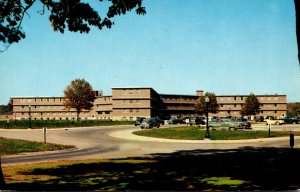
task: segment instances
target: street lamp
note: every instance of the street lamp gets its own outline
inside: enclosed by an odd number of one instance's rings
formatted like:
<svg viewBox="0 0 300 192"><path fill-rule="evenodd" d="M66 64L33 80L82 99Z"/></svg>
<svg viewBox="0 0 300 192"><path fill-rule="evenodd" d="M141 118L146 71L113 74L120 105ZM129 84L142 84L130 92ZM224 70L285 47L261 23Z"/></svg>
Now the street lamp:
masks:
<svg viewBox="0 0 300 192"><path fill-rule="evenodd" d="M208 122L208 105L210 100L208 96L207 95L205 99L206 107L206 128L205 139L210 139L209 131Z"/></svg>
<svg viewBox="0 0 300 192"><path fill-rule="evenodd" d="M31 105L29 105L29 124L30 122L29 128L32 128L31 115Z"/></svg>

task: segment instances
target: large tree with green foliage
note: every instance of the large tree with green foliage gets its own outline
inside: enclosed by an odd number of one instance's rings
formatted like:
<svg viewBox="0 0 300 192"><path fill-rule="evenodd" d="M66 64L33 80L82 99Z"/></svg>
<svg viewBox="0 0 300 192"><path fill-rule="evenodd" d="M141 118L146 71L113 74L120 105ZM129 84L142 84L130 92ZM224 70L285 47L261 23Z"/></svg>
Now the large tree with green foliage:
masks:
<svg viewBox="0 0 300 192"><path fill-rule="evenodd" d="M211 113L217 113L219 106L217 102L216 96L215 94L211 92L206 92L204 96L200 96L195 105L195 109L198 114L202 115L207 113L207 103L205 102L205 98L207 97L209 98L208 107L208 112Z"/></svg>
<svg viewBox="0 0 300 192"><path fill-rule="evenodd" d="M25 15L28 15L28 10L35 4L40 3L41 7L40 14L49 14L49 20L54 30L63 33L66 28L70 31L74 32L87 33L89 32L91 26L96 27L100 30L105 27L110 29L113 24L112 18L117 15L125 14L135 8L137 14L142 15L146 13L145 9L142 5L142 0L107 0L107 2L100 0L87 3L87 1L81 0L0 0L0 41L6 46L19 41L25 38L25 33L22 29L22 22ZM100 7L102 8L107 6L107 12L102 16L97 12L95 8Z"/></svg>
<svg viewBox="0 0 300 192"><path fill-rule="evenodd" d="M96 98L91 85L86 81L83 79L75 79L68 85L64 91L64 104L68 109L75 108L77 113L77 120L79 120L79 117L80 113L83 109L88 110L89 110L93 107L93 103L95 99Z"/></svg>
<svg viewBox="0 0 300 192"><path fill-rule="evenodd" d="M240 114L244 116L257 115L255 114L259 113L260 107L260 103L258 99L255 95L256 94L250 93L250 95L245 99L245 103L243 105L240 113L242 113Z"/></svg>

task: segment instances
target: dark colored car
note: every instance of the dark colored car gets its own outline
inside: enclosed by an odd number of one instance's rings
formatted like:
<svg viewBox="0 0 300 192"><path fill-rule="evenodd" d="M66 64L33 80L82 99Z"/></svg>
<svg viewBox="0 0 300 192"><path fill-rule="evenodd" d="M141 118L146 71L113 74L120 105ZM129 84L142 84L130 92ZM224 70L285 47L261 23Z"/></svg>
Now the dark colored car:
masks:
<svg viewBox="0 0 300 192"><path fill-rule="evenodd" d="M168 120L168 124L177 124L181 123L181 119L176 117L173 117Z"/></svg>
<svg viewBox="0 0 300 192"><path fill-rule="evenodd" d="M251 123L247 121L241 121L243 122L239 122L239 124L240 128L249 129L251 129Z"/></svg>
<svg viewBox="0 0 300 192"><path fill-rule="evenodd" d="M194 117L190 117L189 120L189 124L190 126L195 125L204 125L205 123L204 119L205 118L196 116Z"/></svg>
<svg viewBox="0 0 300 192"><path fill-rule="evenodd" d="M146 117L137 117L136 121L134 123L135 126L140 125L145 118Z"/></svg>
<svg viewBox="0 0 300 192"><path fill-rule="evenodd" d="M285 117L283 118L279 118L282 120L287 124L298 124L299 123L299 119L298 118L290 117Z"/></svg>
<svg viewBox="0 0 300 192"><path fill-rule="evenodd" d="M164 120L163 120L159 117L157 116L152 118L154 119L160 124L164 125Z"/></svg>
<svg viewBox="0 0 300 192"><path fill-rule="evenodd" d="M248 120L247 122L247 119L242 117L238 117L238 118L233 119L233 121L237 122L239 126L239 128L244 129L251 129L251 124Z"/></svg>
<svg viewBox="0 0 300 192"><path fill-rule="evenodd" d="M155 127L159 128L160 127L160 123L153 118L148 118L144 119L142 123L140 125L141 129L147 128L151 128Z"/></svg>

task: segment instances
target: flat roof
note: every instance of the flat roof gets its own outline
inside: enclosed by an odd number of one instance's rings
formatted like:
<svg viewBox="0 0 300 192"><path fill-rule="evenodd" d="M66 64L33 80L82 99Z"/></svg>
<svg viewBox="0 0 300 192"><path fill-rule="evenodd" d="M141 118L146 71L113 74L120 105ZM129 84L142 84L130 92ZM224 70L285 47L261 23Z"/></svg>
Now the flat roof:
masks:
<svg viewBox="0 0 300 192"><path fill-rule="evenodd" d="M111 89L152 89L155 90L151 87L137 86L127 86L125 87L111 87Z"/></svg>

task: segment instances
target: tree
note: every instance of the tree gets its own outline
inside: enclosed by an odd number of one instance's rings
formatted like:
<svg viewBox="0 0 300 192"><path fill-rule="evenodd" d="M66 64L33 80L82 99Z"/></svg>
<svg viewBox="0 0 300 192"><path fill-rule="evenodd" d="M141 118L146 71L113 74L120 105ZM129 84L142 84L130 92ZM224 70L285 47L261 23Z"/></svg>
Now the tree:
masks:
<svg viewBox="0 0 300 192"><path fill-rule="evenodd" d="M11 114L12 112L12 101L11 98L7 105L0 105L0 114Z"/></svg>
<svg viewBox="0 0 300 192"><path fill-rule="evenodd" d="M204 96L200 96L195 105L195 109L197 113L201 115L206 114L207 110L207 105L205 101L205 98L208 97L209 99L208 108L208 112L211 113L217 113L217 112L219 108L215 94L210 92L206 92Z"/></svg>
<svg viewBox="0 0 300 192"><path fill-rule="evenodd" d="M257 115L255 114L259 113L260 107L260 103L257 98L253 93L249 93L251 94L246 98L245 103L242 107L241 111L241 115L246 116L253 115Z"/></svg>
<svg viewBox="0 0 300 192"><path fill-rule="evenodd" d="M19 42L20 40L25 38L25 33L22 29L22 22L24 17L27 12L34 4L41 3L42 7L39 12L42 16L46 11L50 12L49 20L54 30L63 33L67 26L69 31L73 32L88 33L91 26L97 27L100 31L104 27L109 28L113 25L112 18L117 15L123 15L135 8L137 15L144 15L146 12L144 7L142 7L142 0L107 0L111 3L105 16L102 18L96 10L89 4L82 0L0 0L0 40L6 47L13 43ZM101 5L105 6L103 0L100 0L94 4L98 4L102 3Z"/></svg>
<svg viewBox="0 0 300 192"><path fill-rule="evenodd" d="M79 122L79 117L80 113L83 109L88 110L89 110L93 107L93 103L96 97L91 86L88 82L83 79L75 79L68 85L64 91L64 104L68 109L75 108L77 113L77 119Z"/></svg>
<svg viewBox="0 0 300 192"><path fill-rule="evenodd" d="M300 103L298 102L294 102L296 103L288 103L287 105L288 113L287 111L287 116L293 116L291 117L295 116L299 116L300 114Z"/></svg>

